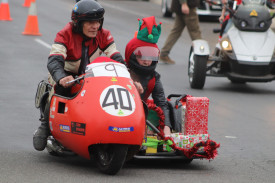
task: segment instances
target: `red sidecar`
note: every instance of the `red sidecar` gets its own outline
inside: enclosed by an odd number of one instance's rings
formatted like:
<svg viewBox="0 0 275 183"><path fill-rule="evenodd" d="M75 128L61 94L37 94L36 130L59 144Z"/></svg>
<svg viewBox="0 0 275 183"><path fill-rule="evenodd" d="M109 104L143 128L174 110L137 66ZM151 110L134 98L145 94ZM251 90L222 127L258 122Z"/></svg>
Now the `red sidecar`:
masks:
<svg viewBox="0 0 275 183"><path fill-rule="evenodd" d="M123 64L117 63L106 57L99 57L91 64L87 66L85 75L78 86L79 90L75 96L71 98L62 97L56 94L52 96L50 104L49 123L50 128L53 139L64 149L68 149L77 154L85 158L90 159L93 154L101 171L108 174L113 174L117 173L124 163L127 153L130 157L133 153L140 148L144 137L145 129L145 116L143 104L126 67ZM48 151L54 142L48 140Z"/></svg>

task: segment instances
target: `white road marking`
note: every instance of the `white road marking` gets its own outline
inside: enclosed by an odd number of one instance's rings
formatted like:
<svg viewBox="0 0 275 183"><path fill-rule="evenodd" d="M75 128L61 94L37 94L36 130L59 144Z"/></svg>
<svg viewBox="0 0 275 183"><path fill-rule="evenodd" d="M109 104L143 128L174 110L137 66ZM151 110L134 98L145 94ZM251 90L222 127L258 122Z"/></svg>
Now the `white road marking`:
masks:
<svg viewBox="0 0 275 183"><path fill-rule="evenodd" d="M36 38L35 41L47 48L51 49L51 45L45 42L40 39Z"/></svg>
<svg viewBox="0 0 275 183"><path fill-rule="evenodd" d="M112 5L107 3L101 2L100 3L101 5L114 9L119 10L117 11L123 12L134 15L142 19L142 17L149 17L153 15L150 14L142 14L141 16L141 13L136 11L130 10L123 8L122 8L118 5ZM161 21L163 24L164 22L166 23L170 23L172 22L162 18L158 18L162 20Z"/></svg>
<svg viewBox="0 0 275 183"><path fill-rule="evenodd" d="M237 139L236 138L238 137L232 136L225 136L225 138Z"/></svg>

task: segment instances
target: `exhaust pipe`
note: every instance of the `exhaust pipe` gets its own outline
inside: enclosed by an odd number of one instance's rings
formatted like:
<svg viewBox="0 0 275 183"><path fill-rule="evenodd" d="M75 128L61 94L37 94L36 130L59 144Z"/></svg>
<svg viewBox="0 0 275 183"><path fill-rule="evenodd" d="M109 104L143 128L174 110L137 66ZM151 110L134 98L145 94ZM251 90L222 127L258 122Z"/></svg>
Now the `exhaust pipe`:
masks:
<svg viewBox="0 0 275 183"><path fill-rule="evenodd" d="M46 147L49 152L54 152L59 154L63 154L63 150L61 146L59 146L55 139L51 136L49 137L48 137L47 141L47 145Z"/></svg>

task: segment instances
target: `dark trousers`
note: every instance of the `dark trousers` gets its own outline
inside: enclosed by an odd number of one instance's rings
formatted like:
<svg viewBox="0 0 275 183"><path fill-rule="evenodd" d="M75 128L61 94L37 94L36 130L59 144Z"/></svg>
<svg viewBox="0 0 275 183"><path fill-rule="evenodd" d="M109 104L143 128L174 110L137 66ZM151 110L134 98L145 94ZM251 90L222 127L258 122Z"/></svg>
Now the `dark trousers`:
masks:
<svg viewBox="0 0 275 183"><path fill-rule="evenodd" d="M196 8L190 8L190 11L188 15L180 15L176 14L174 25L167 38L161 50L161 56L167 56L174 45L181 35L186 25L189 34L192 40L200 39L202 38L200 29L199 24L199 20L198 16L196 12Z"/></svg>

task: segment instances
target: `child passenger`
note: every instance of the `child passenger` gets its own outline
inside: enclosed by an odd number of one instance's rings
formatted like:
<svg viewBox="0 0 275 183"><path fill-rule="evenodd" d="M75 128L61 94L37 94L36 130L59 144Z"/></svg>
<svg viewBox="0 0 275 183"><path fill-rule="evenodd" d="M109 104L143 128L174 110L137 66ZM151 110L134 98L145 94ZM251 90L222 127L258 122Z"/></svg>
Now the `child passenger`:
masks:
<svg viewBox="0 0 275 183"><path fill-rule="evenodd" d="M162 84L160 80L160 74L155 71L159 58L160 51L156 43L158 41L161 31L161 23L158 25L156 24L154 15L151 17L146 17L139 21L139 29L136 37L129 41L126 47L125 52L125 60L129 69L132 78L140 94L142 100L146 102L149 96L151 95L155 104L162 109L164 113L165 119L164 135L168 137L171 133L171 124L169 118L169 110L167 102Z"/></svg>

